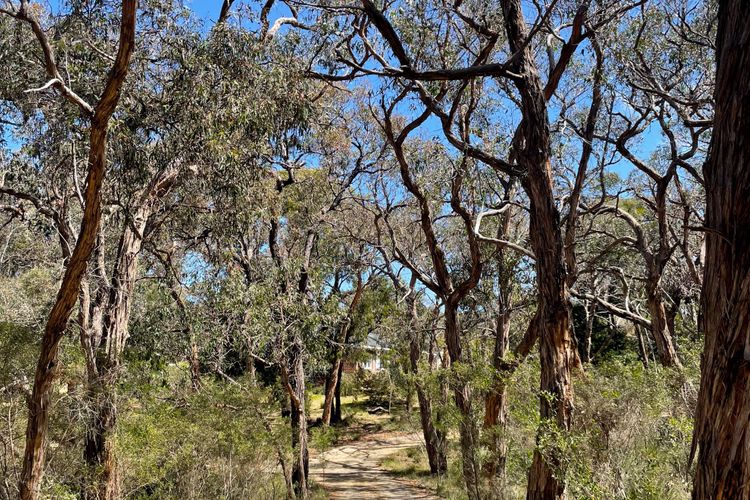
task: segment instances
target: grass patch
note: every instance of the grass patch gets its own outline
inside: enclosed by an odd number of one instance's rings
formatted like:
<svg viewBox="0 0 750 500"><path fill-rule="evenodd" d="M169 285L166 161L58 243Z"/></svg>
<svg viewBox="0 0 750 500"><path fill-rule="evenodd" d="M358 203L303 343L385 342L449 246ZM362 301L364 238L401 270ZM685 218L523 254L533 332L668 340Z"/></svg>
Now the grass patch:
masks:
<svg viewBox="0 0 750 500"><path fill-rule="evenodd" d="M310 428L311 438L310 444L313 449L323 451L339 444L358 440L367 435L382 432L414 431L419 429L419 423L414 421L413 416L406 415L404 404L396 404L392 406L391 413L372 414L367 411L375 407L364 394L358 394L341 397L343 422L325 428L320 422L324 397L321 393L312 393L309 398L309 414L311 422Z"/></svg>
<svg viewBox="0 0 750 500"><path fill-rule="evenodd" d="M412 479L422 479L430 476L429 464L424 451L421 447L410 447L398 451L382 460L380 465L391 474L401 477Z"/></svg>
<svg viewBox="0 0 750 500"><path fill-rule="evenodd" d="M420 445L399 450L382 460L379 465L390 474L407 480L423 488L431 491L441 498L462 499L466 497L460 477L455 471L450 471L446 476L435 476L431 475L425 450ZM457 458L453 453L449 453L449 458L455 465Z"/></svg>

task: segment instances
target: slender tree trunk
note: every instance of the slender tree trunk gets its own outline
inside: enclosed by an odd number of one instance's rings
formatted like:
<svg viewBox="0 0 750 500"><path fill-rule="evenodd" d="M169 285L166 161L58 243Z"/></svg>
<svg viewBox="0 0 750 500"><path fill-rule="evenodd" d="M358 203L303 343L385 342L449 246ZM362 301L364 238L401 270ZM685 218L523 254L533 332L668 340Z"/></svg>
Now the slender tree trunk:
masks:
<svg viewBox="0 0 750 500"><path fill-rule="evenodd" d="M350 333L351 319L348 317L341 329L341 333L336 340L338 345L335 346L334 359L326 377L322 419L323 425L329 425L333 422L340 423L340 377L342 376L343 366L344 345L348 342ZM338 405L335 409L334 404L337 397L338 393ZM334 415L337 407L339 412L337 416Z"/></svg>
<svg viewBox="0 0 750 500"><path fill-rule="evenodd" d="M332 365L329 369L326 379L322 418L322 423L326 426L331 424L335 395L338 384L338 379L342 361L340 353L339 355L338 348Z"/></svg>
<svg viewBox="0 0 750 500"><path fill-rule="evenodd" d="M498 293L497 301L498 311L496 320L493 356L493 367L498 378L486 396L485 401L484 431L488 436L488 442L491 455L483 467L485 475L489 480L491 492L497 493L496 489L503 486L496 484L495 478L504 476L507 450L507 443L504 435L507 417L507 399L505 374L503 368L509 348L510 325L512 301L511 296L511 287L513 272L513 265L506 262L507 255L503 248L499 248L497 257ZM497 232L497 239L505 239L509 231L512 213L512 209L508 208L502 216ZM511 193L508 198L512 197Z"/></svg>
<svg viewBox="0 0 750 500"><path fill-rule="evenodd" d="M19 487L22 500L38 499L44 468L44 451L48 425L51 389L56 375L59 345L78 296L89 258L95 246L101 218L101 189L106 168L106 145L109 120L119 100L121 88L126 75L135 40L136 0L123 0L122 5L118 51L100 99L92 113L90 129L90 142L83 217L76 245L67 264L60 289L46 323L31 396L28 402L29 407L22 474ZM49 65L57 72L56 64L53 59ZM33 19L33 25L38 26L38 22Z"/></svg>
<svg viewBox="0 0 750 500"><path fill-rule="evenodd" d="M658 279L654 279L647 285L647 303L650 314L651 328L651 333L655 342L660 362L663 366L680 368L681 364L677 355L670 330L669 330L666 311L662 294L658 285Z"/></svg>
<svg viewBox="0 0 750 500"><path fill-rule="evenodd" d="M201 381L201 370L198 344L193 340L191 340L190 353L190 357L189 362L190 366L191 386L194 391L200 390L202 384ZM252 365L253 371L251 380L254 384L254 364ZM192 339L192 333L190 338Z"/></svg>
<svg viewBox="0 0 750 500"><path fill-rule="evenodd" d="M339 371L337 379L335 392L334 399L334 408L331 423L341 423L342 421L341 387L343 372L343 362L339 366Z"/></svg>
<svg viewBox="0 0 750 500"><path fill-rule="evenodd" d="M584 351L583 362L590 363L592 359L591 356L591 352L593 331L594 319L595 321L596 305L592 302L586 299L585 304L586 326L584 342Z"/></svg>
<svg viewBox="0 0 750 500"><path fill-rule="evenodd" d="M297 498L308 498L308 484L309 460L306 411L305 406L305 382L304 365L302 355L302 338L296 337L294 343L293 352L291 356L291 373L285 376L285 384L290 397L291 413L292 443L295 455L292 466L292 481Z"/></svg>
<svg viewBox="0 0 750 500"><path fill-rule="evenodd" d="M91 483L86 490L87 497L93 500L113 500L120 497L119 477L113 441L116 426L117 408L116 404L120 357L128 335L128 324L137 269L137 258L141 245L141 239L128 227L124 232L118 252L118 258L112 282L110 296L105 313L102 340L97 353L97 372L89 377L89 394L93 414L86 431L84 455L91 474Z"/></svg>
<svg viewBox="0 0 750 500"><path fill-rule="evenodd" d="M431 474L436 475L444 475L447 471L446 438L442 432L436 429L433 419L432 401L420 383L414 387L418 399L420 414L420 420L426 447Z"/></svg>
<svg viewBox="0 0 750 500"><path fill-rule="evenodd" d="M343 363L344 349L349 340L350 335L353 328L354 314L361 300L364 289L361 273L358 273L357 282L355 292L349 305L347 315L342 324L338 334L335 339L332 365L328 373L326 381L322 420L323 425L330 425L331 421L333 402L335 395L336 389L339 385L339 379Z"/></svg>
<svg viewBox="0 0 750 500"><path fill-rule="evenodd" d="M550 425L557 427L557 431L567 432L570 428L573 410L573 389L571 381L571 371L578 363L578 357L573 353L574 345L571 333L570 311L559 213L555 205L552 187L552 174L550 165L549 132L544 101L541 94L541 88L537 87L523 98L525 122L521 127L526 146L518 154L518 159L528 173L522 184L530 199L530 242L536 258L536 272L538 292L537 310L533 325L538 329L540 349L541 380L540 415L543 423L539 430L538 441L544 441ZM544 450L536 449L529 474L527 498L544 500L564 497L565 485L561 478L562 451L553 446ZM526 68L535 78L526 76L526 85L530 87L541 86L535 69ZM520 5L515 14L520 17Z"/></svg>
<svg viewBox="0 0 750 500"><path fill-rule="evenodd" d="M459 425L460 444L462 459L462 470L469 500L477 500L481 498L480 469L477 455L478 443L478 429L473 417L471 391L468 383L462 379L463 375L457 375L452 382L455 403L461 415L461 421ZM462 362L462 351L460 341L460 329L456 304L446 300L445 309L445 338L450 357L451 365Z"/></svg>
<svg viewBox="0 0 750 500"><path fill-rule="evenodd" d="M717 71L715 93L716 105L713 134L704 171L706 190L706 252L702 296L702 327L706 336L691 458L698 451L694 482L693 499L750 499L750 343L747 336L750 331L750 184L750 6L745 0L721 0L719 4L717 42Z"/></svg>
<svg viewBox="0 0 750 500"><path fill-rule="evenodd" d="M249 383L252 387L257 387L257 377L255 352L255 344L253 339L249 337L246 342L248 353L246 360L246 372Z"/></svg>
<svg viewBox="0 0 750 500"><path fill-rule="evenodd" d="M422 350L422 337L418 330L419 326L417 314L417 303L414 291L415 278L413 278L409 297L410 321L411 333L410 337L409 364L410 370L415 379L414 385L419 405L420 418L431 474L440 475L447 473L446 439L442 432L436 429L433 419L432 402L423 385L418 378L419 374L419 362Z"/></svg>
<svg viewBox="0 0 750 500"><path fill-rule="evenodd" d="M642 326L636 323L635 329L638 341L639 352L644 368L648 369L649 365L649 351L648 347L644 338Z"/></svg>
<svg viewBox="0 0 750 500"><path fill-rule="evenodd" d="M488 394L485 401L484 427L489 437L490 450L492 454L489 460L484 464L484 471L494 491L495 477L504 476L507 450L507 443L504 435L507 417L507 404L506 381L501 378L495 382L494 386ZM493 359L493 366L499 375L502 371L502 364L505 360L509 349L510 319L510 310L505 306L505 302L501 297L501 311L497 318ZM508 290L502 290L501 295L505 294Z"/></svg>

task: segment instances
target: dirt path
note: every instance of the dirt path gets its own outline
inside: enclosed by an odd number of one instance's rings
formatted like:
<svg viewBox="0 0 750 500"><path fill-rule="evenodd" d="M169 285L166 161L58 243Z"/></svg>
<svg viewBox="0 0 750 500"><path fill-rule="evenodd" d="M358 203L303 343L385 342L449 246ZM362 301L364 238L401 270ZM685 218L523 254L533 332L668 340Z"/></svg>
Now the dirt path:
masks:
<svg viewBox="0 0 750 500"><path fill-rule="evenodd" d="M437 496L426 490L418 487L405 480L389 474L378 465L384 458L404 448L419 446L422 442L418 434L394 433L381 433L367 436L361 440L333 448L311 459L310 473L313 480L324 488L332 499L365 499L369 500L382 499L413 499L438 500Z"/></svg>

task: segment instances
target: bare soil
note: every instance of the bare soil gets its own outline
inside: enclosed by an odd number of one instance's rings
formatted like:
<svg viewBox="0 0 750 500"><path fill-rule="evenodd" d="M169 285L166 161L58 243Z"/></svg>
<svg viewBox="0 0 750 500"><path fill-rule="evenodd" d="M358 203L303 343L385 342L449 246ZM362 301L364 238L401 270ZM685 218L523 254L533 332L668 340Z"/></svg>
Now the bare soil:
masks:
<svg viewBox="0 0 750 500"><path fill-rule="evenodd" d="M366 436L360 440L347 443L330 449L313 457L310 466L311 478L326 491L330 499L366 499L370 500L389 499L413 499L438 500L437 496L405 479L391 475L379 465L383 459L405 448L424 445L420 435L415 433L380 433Z"/></svg>

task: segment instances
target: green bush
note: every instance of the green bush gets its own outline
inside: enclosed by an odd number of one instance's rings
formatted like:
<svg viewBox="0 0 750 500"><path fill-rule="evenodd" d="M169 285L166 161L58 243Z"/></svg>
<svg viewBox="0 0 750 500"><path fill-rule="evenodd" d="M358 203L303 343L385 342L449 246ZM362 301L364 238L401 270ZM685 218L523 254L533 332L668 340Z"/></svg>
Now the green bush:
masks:
<svg viewBox="0 0 750 500"><path fill-rule="evenodd" d="M362 391L368 398L370 405L377 405L387 407L392 401L394 389L389 373L387 371L373 372L362 370L358 371L358 382Z"/></svg>

